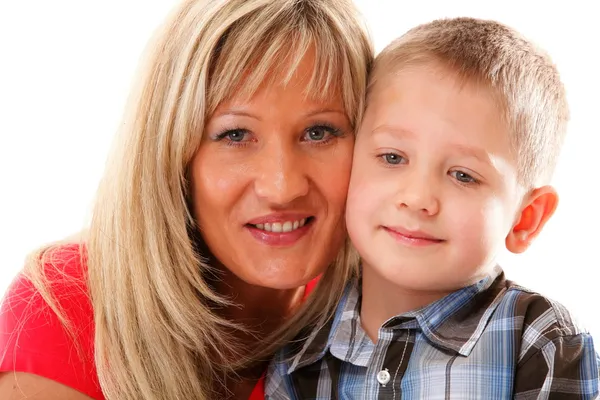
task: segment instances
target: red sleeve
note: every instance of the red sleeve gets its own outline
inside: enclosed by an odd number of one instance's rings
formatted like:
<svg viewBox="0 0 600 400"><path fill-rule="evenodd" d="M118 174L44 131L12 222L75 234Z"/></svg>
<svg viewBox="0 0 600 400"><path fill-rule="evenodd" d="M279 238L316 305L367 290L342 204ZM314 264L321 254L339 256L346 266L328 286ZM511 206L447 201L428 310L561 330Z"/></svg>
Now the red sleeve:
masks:
<svg viewBox="0 0 600 400"><path fill-rule="evenodd" d="M263 374L257 383L252 392L249 398L249 400L264 400L265 396L264 394L265 378L265 374Z"/></svg>
<svg viewBox="0 0 600 400"><path fill-rule="evenodd" d="M58 271L51 267L46 267L46 272L52 283L51 290L69 322L79 345L79 349L58 318L27 278L22 273L17 276L6 293L0 308L0 372L14 371L33 374L50 379L79 391L96 400L104 400L100 387L94 362L93 340L94 336L93 313L83 279L83 267L80 260L80 247L75 245L62 247L53 254L54 263Z"/></svg>
<svg viewBox="0 0 600 400"><path fill-rule="evenodd" d="M314 289L320 280L321 276L319 274L319 276L315 278L308 283L305 288L304 299L305 301L308 296Z"/></svg>

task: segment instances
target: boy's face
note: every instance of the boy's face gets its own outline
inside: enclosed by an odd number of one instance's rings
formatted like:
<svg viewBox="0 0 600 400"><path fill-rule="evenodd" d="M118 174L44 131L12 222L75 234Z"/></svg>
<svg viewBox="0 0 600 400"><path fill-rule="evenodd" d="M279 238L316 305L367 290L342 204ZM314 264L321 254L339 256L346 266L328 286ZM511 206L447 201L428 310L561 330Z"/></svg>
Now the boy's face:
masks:
<svg viewBox="0 0 600 400"><path fill-rule="evenodd" d="M442 67L422 66L404 70L380 83L372 95L356 142L346 215L348 231L353 242L362 257L365 269L369 268L383 279L412 290L452 291L480 279L494 263L494 259L518 218L524 191L518 182L515 157L511 149L509 134L489 90L471 83L461 84L453 72Z"/></svg>

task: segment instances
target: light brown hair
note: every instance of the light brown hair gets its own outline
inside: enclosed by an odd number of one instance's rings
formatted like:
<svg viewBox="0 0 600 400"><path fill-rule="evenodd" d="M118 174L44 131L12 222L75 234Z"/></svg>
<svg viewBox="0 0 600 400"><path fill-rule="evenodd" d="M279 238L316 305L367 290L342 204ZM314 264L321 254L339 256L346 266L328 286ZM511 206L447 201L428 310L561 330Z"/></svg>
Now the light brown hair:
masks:
<svg viewBox="0 0 600 400"><path fill-rule="evenodd" d="M518 164L517 168L521 183L528 187L546 184L550 179L556 164L566 131L569 113L565 90L557 69L548 55L513 29L495 21L461 17L449 19L441 19L415 27L386 47L376 58L368 89L371 94L377 84L405 67L437 63L456 73L463 82L472 82L490 88L502 114L503 120L507 123L512 134L511 138Z"/></svg>

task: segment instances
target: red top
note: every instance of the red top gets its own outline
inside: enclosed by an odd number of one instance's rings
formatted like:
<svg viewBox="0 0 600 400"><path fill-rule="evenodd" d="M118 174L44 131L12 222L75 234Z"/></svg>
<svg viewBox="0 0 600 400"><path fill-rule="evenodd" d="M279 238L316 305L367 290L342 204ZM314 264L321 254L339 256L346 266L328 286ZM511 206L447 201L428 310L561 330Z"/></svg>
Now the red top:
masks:
<svg viewBox="0 0 600 400"><path fill-rule="evenodd" d="M104 400L99 383L94 361L94 326L92 305L88 296L83 275L84 267L81 262L79 245L70 245L60 248L54 255L54 263L60 270L47 267L46 272L52 284L50 288L67 320L72 326L79 348L75 346L73 341L55 314L26 277L22 273L17 276L7 291L0 308L0 372L21 372L33 374L47 378L72 388L96 400ZM264 377L259 380L250 397L250 400L264 400ZM316 279L307 285L306 294L310 293L316 284Z"/></svg>

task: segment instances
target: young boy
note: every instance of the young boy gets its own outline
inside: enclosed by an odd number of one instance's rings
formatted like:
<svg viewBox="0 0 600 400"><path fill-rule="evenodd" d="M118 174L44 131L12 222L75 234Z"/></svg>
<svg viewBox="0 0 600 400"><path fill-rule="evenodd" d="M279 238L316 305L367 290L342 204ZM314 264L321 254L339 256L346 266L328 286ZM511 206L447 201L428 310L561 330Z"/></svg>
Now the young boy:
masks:
<svg viewBox="0 0 600 400"><path fill-rule="evenodd" d="M349 284L332 320L323 329L314 331L300 346L285 348L272 363L266 386L266 399L295 399L592 399L599 395L598 361L590 335L576 326L564 306L506 280L495 259L502 246L515 253L524 252L554 212L558 199L555 190L548 183L566 132L568 109L565 92L557 71L550 58L510 28L493 21L459 18L435 21L413 29L387 47L376 60L370 84L367 110L357 137L346 215L349 234L362 259L361 276Z"/></svg>

